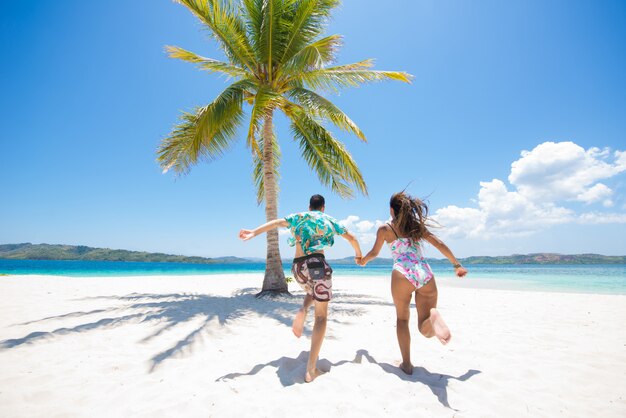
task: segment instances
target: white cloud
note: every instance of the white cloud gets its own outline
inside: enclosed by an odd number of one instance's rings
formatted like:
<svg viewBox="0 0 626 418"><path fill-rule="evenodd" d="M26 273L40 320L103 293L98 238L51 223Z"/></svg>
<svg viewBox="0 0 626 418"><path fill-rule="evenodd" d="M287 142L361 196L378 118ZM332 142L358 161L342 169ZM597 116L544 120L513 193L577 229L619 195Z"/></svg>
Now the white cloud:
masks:
<svg viewBox="0 0 626 418"><path fill-rule="evenodd" d="M546 142L537 146L531 151L522 151L521 158L511 164L511 172L508 178L509 182L516 187L519 194L533 201L552 200L569 200L590 203L602 200L613 192L604 184L599 190L597 181L614 176L626 170L626 153L619 151L614 152L615 163L611 163L607 161L611 154L608 149L601 150L594 147L587 150L572 142Z"/></svg>
<svg viewBox="0 0 626 418"><path fill-rule="evenodd" d="M595 213L594 212L581 214L577 220L580 224L603 224L626 223L626 214L612 213Z"/></svg>
<svg viewBox="0 0 626 418"><path fill-rule="evenodd" d="M485 226L485 213L480 210L472 208L462 208L451 205L438 210L433 218L444 227L445 225L446 236L455 237L479 237Z"/></svg>
<svg viewBox="0 0 626 418"><path fill-rule="evenodd" d="M343 226L347 228L350 232L354 234L361 244L371 244L375 241L377 229L386 221L374 220L376 221L360 220L360 217L355 215L349 215L347 218L339 221Z"/></svg>
<svg viewBox="0 0 626 418"><path fill-rule="evenodd" d="M576 199L586 203L590 203L598 201L604 199L603 204L605 206L612 206L612 201L608 198L614 193L611 189L605 185L601 183L597 183L597 184L577 195Z"/></svg>
<svg viewBox="0 0 626 418"><path fill-rule="evenodd" d="M511 172L508 178L511 185L511 191L502 180L494 179L488 182L481 182L477 201L478 208L448 206L437 210L433 218L443 226L442 235L453 237L486 238L493 236L511 236L528 235L556 224L571 223L625 223L626 214L586 213L578 216L573 210L563 206L566 202L601 203L606 207L613 206L612 196L615 192L601 181L626 171L626 152L618 151L612 154L608 149L591 148L587 150L572 142L544 142L530 151L522 151L521 158L511 163ZM608 161L613 156L614 162Z"/></svg>
<svg viewBox="0 0 626 418"><path fill-rule="evenodd" d="M616 166L622 171L626 170L626 151L617 151L615 152Z"/></svg>

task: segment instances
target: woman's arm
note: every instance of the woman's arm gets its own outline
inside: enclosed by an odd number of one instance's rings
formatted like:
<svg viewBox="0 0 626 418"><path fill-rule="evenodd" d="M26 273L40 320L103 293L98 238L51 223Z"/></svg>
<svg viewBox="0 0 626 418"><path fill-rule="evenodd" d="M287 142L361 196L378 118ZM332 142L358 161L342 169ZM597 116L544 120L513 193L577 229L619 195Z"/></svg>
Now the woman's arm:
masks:
<svg viewBox="0 0 626 418"><path fill-rule="evenodd" d="M284 219L280 218L266 223L260 226L253 230L241 229L239 233L239 238L245 241L250 239L258 235L278 227L287 227L289 226L288 222Z"/></svg>
<svg viewBox="0 0 626 418"><path fill-rule="evenodd" d="M370 261L377 257L382 247L385 242L386 227L383 225L379 227L377 233L376 240L372 248L361 260L360 266L364 266Z"/></svg>
<svg viewBox="0 0 626 418"><path fill-rule="evenodd" d="M428 230L427 233L423 238L427 241L432 245L448 259L453 265L455 269L455 272L458 277L462 277L467 274L467 270L463 267L461 265L447 245L437 237Z"/></svg>

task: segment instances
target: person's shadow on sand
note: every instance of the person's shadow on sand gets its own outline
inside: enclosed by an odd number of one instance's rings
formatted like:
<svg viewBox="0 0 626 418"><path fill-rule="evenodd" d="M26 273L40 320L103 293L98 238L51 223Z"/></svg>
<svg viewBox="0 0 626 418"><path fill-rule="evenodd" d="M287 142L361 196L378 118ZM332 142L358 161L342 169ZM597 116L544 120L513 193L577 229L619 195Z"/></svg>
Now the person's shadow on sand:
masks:
<svg viewBox="0 0 626 418"><path fill-rule="evenodd" d="M276 372L281 384L285 387L300 383L304 383L304 376L307 360L308 362L308 352L303 351L295 358L285 356L267 363L255 365L248 373L231 373L220 377L215 381L223 381L232 380L244 376L251 376L255 375L267 367L272 367L276 368ZM330 371L330 362L326 360L318 360L318 368L324 372Z"/></svg>
<svg viewBox="0 0 626 418"><path fill-rule="evenodd" d="M329 372L332 367L337 367L348 363L361 364L365 358L369 363L378 365L383 371L395 375L404 380L424 384L429 388L443 406L452 409L448 401L447 387L450 379L464 381L481 372L473 369L458 377L436 373L432 373L423 367L415 367L412 375L405 374L399 367L386 363L378 363L366 350L362 349L357 351L354 360L344 360L334 363L324 359L318 360L318 368L323 372ZM215 381L223 381L232 380L244 376L251 376L255 375L267 367L275 367L277 376L284 387L304 382L304 372L308 358L308 352L302 351L296 358L284 357L262 364L257 364L248 373L231 373L220 377Z"/></svg>
<svg viewBox="0 0 626 418"><path fill-rule="evenodd" d="M402 371L399 367L386 363L379 363L365 350L358 350L356 358L353 362L357 363L361 363L363 356L371 363L376 364L382 368L385 372L396 375L403 380L422 383L427 386L438 399L441 404L446 407L455 410L450 405L448 401L447 387L450 379L461 381L465 381L477 374L481 373L481 371L472 369L460 376L456 377L449 375L429 372L426 368L419 366L415 366L412 375L408 375Z"/></svg>

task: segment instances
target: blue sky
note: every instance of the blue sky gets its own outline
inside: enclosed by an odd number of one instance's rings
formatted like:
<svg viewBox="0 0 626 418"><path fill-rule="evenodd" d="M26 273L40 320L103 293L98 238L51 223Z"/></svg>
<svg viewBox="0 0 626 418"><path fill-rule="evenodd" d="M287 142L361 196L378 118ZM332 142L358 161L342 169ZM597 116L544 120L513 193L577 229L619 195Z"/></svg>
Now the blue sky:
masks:
<svg viewBox="0 0 626 418"><path fill-rule="evenodd" d="M279 212L284 214L306 209L309 195L320 192L327 197L327 212L348 224L368 249L377 224L388 218L388 196L409 184L408 192L429 199L431 212L443 227L437 231L459 256L540 252L626 254L626 68L626 4L622 1L402 1L344 0L327 32L345 36L339 64L375 57L377 69L404 70L416 76L412 85L388 82L347 90L331 98L366 132L368 144L338 132L364 173L370 194L345 202L320 185L301 159L283 118L277 118L277 132L282 149ZM7 0L0 2L0 43L5 55L0 70L0 191L0 243L33 242L73 244L207 256L265 256L265 240L260 238L244 243L236 239L240 227L253 227L265 221L263 208L256 205L251 177L250 156L243 139L221 160L195 167L189 175L177 179L170 173L163 175L155 161L155 149L177 120L180 111L210 102L226 85L225 80L165 56L164 45L176 45L208 57L224 58L193 16L183 7L169 0L112 0L98 3L75 0L28 2ZM332 256L349 256L349 247L341 242L332 251ZM282 234L282 256L292 255Z"/></svg>

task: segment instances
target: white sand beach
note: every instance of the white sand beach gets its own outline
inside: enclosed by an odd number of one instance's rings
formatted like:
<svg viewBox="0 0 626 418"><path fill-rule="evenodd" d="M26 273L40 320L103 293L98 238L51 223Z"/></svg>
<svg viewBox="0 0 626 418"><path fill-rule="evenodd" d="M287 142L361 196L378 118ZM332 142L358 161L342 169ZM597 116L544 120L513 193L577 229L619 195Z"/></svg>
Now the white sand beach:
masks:
<svg viewBox="0 0 626 418"><path fill-rule="evenodd" d="M303 383L312 319L310 314L304 336L298 340L291 332L291 321L300 304L302 293L294 283L290 285L294 296L272 301L253 298L262 280L261 274L240 275L76 278L36 276L0 276L0 417L191 417L390 416L459 417L498 416L579 416L626 417L626 296L532 292L462 288L440 283L439 308L453 334L451 343L444 347L435 339L424 339L416 330L416 316L412 316L414 375L406 376L397 368L400 358L395 335L395 318L387 277L335 277L335 297L330 306L327 337L322 347L320 368L328 372L310 384Z"/></svg>

